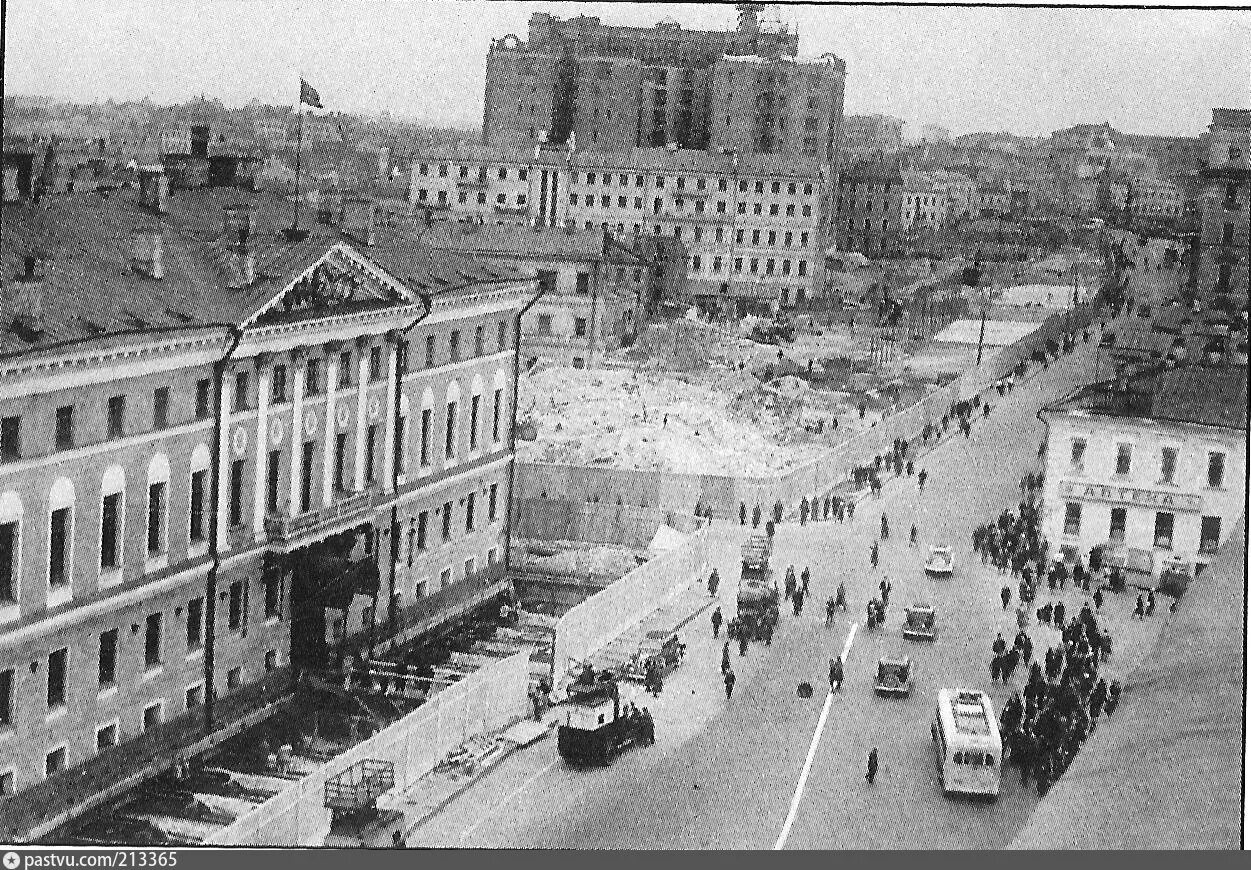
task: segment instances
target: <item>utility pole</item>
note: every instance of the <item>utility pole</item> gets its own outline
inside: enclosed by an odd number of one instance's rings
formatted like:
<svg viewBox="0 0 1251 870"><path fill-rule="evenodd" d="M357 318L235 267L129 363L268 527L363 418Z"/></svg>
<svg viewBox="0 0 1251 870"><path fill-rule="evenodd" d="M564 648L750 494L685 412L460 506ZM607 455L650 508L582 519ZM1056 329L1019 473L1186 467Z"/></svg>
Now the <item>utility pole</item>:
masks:
<svg viewBox="0 0 1251 870"><path fill-rule="evenodd" d="M983 294L978 346L977 359L977 365L980 365L982 361L987 309L987 296Z"/></svg>

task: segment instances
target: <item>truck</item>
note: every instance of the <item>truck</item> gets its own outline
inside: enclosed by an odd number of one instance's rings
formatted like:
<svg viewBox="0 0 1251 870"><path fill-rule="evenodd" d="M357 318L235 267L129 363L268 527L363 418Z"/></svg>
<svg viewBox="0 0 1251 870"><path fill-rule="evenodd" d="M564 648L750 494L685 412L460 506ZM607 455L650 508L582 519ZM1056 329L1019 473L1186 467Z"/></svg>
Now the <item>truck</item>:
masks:
<svg viewBox="0 0 1251 870"><path fill-rule="evenodd" d="M610 764L621 752L633 745L645 742L647 734L646 726L640 717L628 714L622 704L617 680L608 672L597 673L588 667L578 679L568 687L568 699L564 721L558 725L557 744L559 755L571 764L577 766Z"/></svg>
<svg viewBox="0 0 1251 870"><path fill-rule="evenodd" d="M769 566L772 542L766 535L753 535L741 547L741 571L738 598L738 617L743 631L749 639L758 638L764 625L771 619L775 620L780 598L777 582Z"/></svg>

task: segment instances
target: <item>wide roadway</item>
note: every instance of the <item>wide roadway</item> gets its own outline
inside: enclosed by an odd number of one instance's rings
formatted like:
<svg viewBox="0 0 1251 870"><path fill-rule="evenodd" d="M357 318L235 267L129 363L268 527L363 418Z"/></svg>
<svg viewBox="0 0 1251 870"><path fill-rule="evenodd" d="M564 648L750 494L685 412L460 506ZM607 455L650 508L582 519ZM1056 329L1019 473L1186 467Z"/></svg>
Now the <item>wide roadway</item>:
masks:
<svg viewBox="0 0 1251 870"><path fill-rule="evenodd" d="M887 482L882 498L862 501L852 523L783 524L772 561L779 574L789 564L813 569L810 602L797 619L787 606L772 647L753 643L745 659L732 655L739 678L732 701L726 702L719 677L720 642L712 642L705 614L686 631L690 654L658 700L647 698L659 724L657 746L632 750L607 769L575 771L558 760L551 739L519 753L425 826L409 845L496 847L746 849L772 848L783 827L828 689L828 660L842 649L853 623L858 623L841 692L835 695L786 844L786 848L1001 848L1010 841L1038 799L1034 788L1022 789L1016 775L1004 775L1001 796L993 803L944 798L938 785L929 732L937 689L943 686L984 688L1001 704L1009 690L990 681L988 662L996 630L1010 640L1015 631L1014 610L1003 611L998 594L1006 579L1015 596L1016 583L974 560L970 545L971 529L1019 503L1021 476L1035 468L1043 427L1035 413L1044 404L1089 379L1093 348L1084 347L999 400L990 418L975 425L972 439L953 438L918 462L930 472L924 495L912 477ZM1109 671L1122 676L1152 641L1160 623L1129 620L1133 601L1122 598L1104 606L1117 646ZM871 691L878 656L901 651L912 656L918 673L911 698L880 699ZM933 643L903 641L900 630L905 605L926 601L938 608L938 639ZM926 546L945 542L954 545L958 566L952 579L931 580L921 570ZM864 630L864 606L885 576L893 585L887 625L873 633ZM721 526L716 559L723 577L732 577L741 529ZM850 610L825 627L823 603L841 580L847 587ZM884 511L891 527L877 570L869 570L869 549ZM1036 655L1058 641L1058 632L1032 625ZM882 765L873 786L864 781L867 754L877 746ZM797 698L797 683L806 680L817 689L813 699ZM1060 597L1074 613L1084 598L1070 589ZM735 583L725 582L721 597L728 615ZM919 547L908 545L909 526L917 523Z"/></svg>

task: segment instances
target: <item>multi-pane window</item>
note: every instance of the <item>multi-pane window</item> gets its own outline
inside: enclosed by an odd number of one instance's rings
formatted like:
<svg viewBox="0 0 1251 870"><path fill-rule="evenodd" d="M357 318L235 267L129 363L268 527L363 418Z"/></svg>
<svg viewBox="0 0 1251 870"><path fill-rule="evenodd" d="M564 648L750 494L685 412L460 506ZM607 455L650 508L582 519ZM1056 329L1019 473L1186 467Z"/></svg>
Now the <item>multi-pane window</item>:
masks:
<svg viewBox="0 0 1251 870"><path fill-rule="evenodd" d="M150 556L165 552L165 536L164 532L166 509L167 485L163 482L149 484L148 491L147 544L147 551Z"/></svg>
<svg viewBox="0 0 1251 870"><path fill-rule="evenodd" d="M475 356L482 356L485 351L485 328L481 325L475 326L474 341L474 352Z"/></svg>
<svg viewBox="0 0 1251 870"><path fill-rule="evenodd" d="M1126 531L1127 515L1127 509L1122 507L1116 507L1111 509L1110 525L1109 530L1109 541L1113 543L1119 543L1124 541Z"/></svg>
<svg viewBox="0 0 1251 870"><path fill-rule="evenodd" d="M1131 469L1132 451L1132 445L1127 443L1118 443L1116 456L1115 473L1118 475L1128 475Z"/></svg>
<svg viewBox="0 0 1251 870"><path fill-rule="evenodd" d="M151 669L160 665L162 661L162 631L163 625L162 614L158 612L148 615L146 619L145 632L144 662L146 669Z"/></svg>
<svg viewBox="0 0 1251 870"><path fill-rule="evenodd" d="M17 555L18 541L18 524L14 522L0 523L0 604L6 604L16 600L16 579L18 575Z"/></svg>
<svg viewBox="0 0 1251 870"><path fill-rule="evenodd" d="M275 404L286 402L287 384L287 370L285 365L279 364L273 367L271 374L271 402Z"/></svg>
<svg viewBox="0 0 1251 870"><path fill-rule="evenodd" d="M458 402L452 401L447 403L445 425L445 458L453 458L455 455L456 425L456 420L458 409Z"/></svg>
<svg viewBox="0 0 1251 870"><path fill-rule="evenodd" d="M469 440L469 449L472 451L478 448L479 435L478 437L481 398L478 394L471 397Z"/></svg>
<svg viewBox="0 0 1251 870"><path fill-rule="evenodd" d="M1064 535L1078 535L1080 532L1081 518L1081 503L1069 502L1065 504Z"/></svg>
<svg viewBox="0 0 1251 870"><path fill-rule="evenodd" d="M458 362L460 359L460 343L459 345L460 335L459 330L452 330L449 335L449 360L452 362Z"/></svg>
<svg viewBox="0 0 1251 870"><path fill-rule="evenodd" d="M372 383L383 379L382 352L382 347L375 346L370 348L368 365L369 371L369 378Z"/></svg>
<svg viewBox="0 0 1251 870"><path fill-rule="evenodd" d="M311 396L320 394L322 381L321 372L321 360L317 358L313 358L306 361L304 378L305 382L304 392Z"/></svg>
<svg viewBox="0 0 1251 870"><path fill-rule="evenodd" d="M465 529L468 534L474 531L476 518L476 493L471 493L467 495L466 502Z"/></svg>
<svg viewBox="0 0 1251 870"><path fill-rule="evenodd" d="M46 699L48 708L52 709L66 705L66 691L68 648L61 648L50 653L48 657L47 670L47 686Z"/></svg>
<svg viewBox="0 0 1251 870"><path fill-rule="evenodd" d="M188 601L186 624L186 642L188 653L201 648L203 643L203 614L204 598L198 597Z"/></svg>
<svg viewBox="0 0 1251 870"><path fill-rule="evenodd" d="M125 431L125 396L115 396L108 399L107 424L108 437L112 438L124 436Z"/></svg>
<svg viewBox="0 0 1251 870"><path fill-rule="evenodd" d="M432 409L423 409L421 414L420 435L420 466L425 467L430 466L430 456L429 445L432 423Z"/></svg>
<svg viewBox="0 0 1251 870"><path fill-rule="evenodd" d="M206 494L207 470L198 470L191 474L190 492L189 539L190 543L199 543L205 541L207 536L205 520L206 508Z"/></svg>
<svg viewBox="0 0 1251 870"><path fill-rule="evenodd" d="M364 479L367 484L375 481L375 461L379 428L377 424L370 424L366 430L366 436L364 462Z"/></svg>
<svg viewBox="0 0 1251 870"><path fill-rule="evenodd" d="M443 504L442 515L442 540L446 542L451 540L452 518L452 502L448 501Z"/></svg>
<svg viewBox="0 0 1251 870"><path fill-rule="evenodd" d="M1173 545L1174 514L1167 512L1157 512L1155 516L1154 531L1154 546L1160 548L1171 549Z"/></svg>
<svg viewBox="0 0 1251 870"><path fill-rule="evenodd" d="M235 378L235 387L233 399L233 410L237 412L248 409L250 405L249 403L251 383L250 373L246 371L241 371L236 373Z"/></svg>
<svg viewBox="0 0 1251 870"><path fill-rule="evenodd" d="M69 583L69 543L71 510L68 506L52 511L50 519L49 558L49 584L53 587L60 587Z"/></svg>
<svg viewBox="0 0 1251 870"><path fill-rule="evenodd" d="M271 514L277 513L279 505L279 497L281 462L281 450L271 450L268 455L267 468L266 495L266 511Z"/></svg>
<svg viewBox="0 0 1251 870"><path fill-rule="evenodd" d="M1225 454L1220 452L1209 452L1208 457L1208 468L1207 477L1208 487L1213 488L1219 488L1223 485L1225 468Z"/></svg>
<svg viewBox="0 0 1251 870"><path fill-rule="evenodd" d="M211 381L208 379L199 379L196 385L195 415L197 420L205 419L210 416L212 412L211 403Z"/></svg>
<svg viewBox="0 0 1251 870"><path fill-rule="evenodd" d="M302 445L300 512L306 512L311 508L312 485L312 479L315 445L314 441L305 441Z"/></svg>
<svg viewBox="0 0 1251 870"><path fill-rule="evenodd" d="M170 387L161 387L155 389L153 395L153 429L167 429L169 422Z"/></svg>
<svg viewBox="0 0 1251 870"><path fill-rule="evenodd" d="M102 498L100 560L101 569L117 569L121 563L120 538L120 530L122 499L122 493L111 493Z"/></svg>
<svg viewBox="0 0 1251 870"><path fill-rule="evenodd" d="M232 462L230 475L229 502L229 522L231 526L241 525L243 518L243 489L246 460L240 459Z"/></svg>
<svg viewBox="0 0 1251 870"><path fill-rule="evenodd" d="M1085 438L1073 438L1070 443L1070 464L1073 469L1079 471L1083 469L1087 442Z"/></svg>
<svg viewBox="0 0 1251 870"><path fill-rule="evenodd" d="M1203 554L1212 554L1216 552L1220 544L1221 516L1204 516L1201 518L1199 552Z"/></svg>
<svg viewBox="0 0 1251 870"><path fill-rule="evenodd" d="M345 488L345 472L347 437L346 433L336 433L335 440L333 462L333 487L336 492L343 492Z"/></svg>
<svg viewBox="0 0 1251 870"><path fill-rule="evenodd" d="M57 408L55 426L55 443L57 451L71 449L74 445L74 406L70 405Z"/></svg>
<svg viewBox="0 0 1251 870"><path fill-rule="evenodd" d="M427 546L428 522L428 511L422 511L418 513L417 524L417 548L420 550L425 550Z"/></svg>
<svg viewBox="0 0 1251 870"><path fill-rule="evenodd" d="M494 522L497 518L497 508L498 484L491 484L488 493L488 522Z"/></svg>
<svg viewBox="0 0 1251 870"><path fill-rule="evenodd" d="M21 418L17 416L11 416L0 419L0 461L14 461L21 458Z"/></svg>
<svg viewBox="0 0 1251 870"><path fill-rule="evenodd" d="M425 367L430 368L435 366L436 346L436 337L433 335L428 335L425 341Z"/></svg>
<svg viewBox="0 0 1251 870"><path fill-rule="evenodd" d="M576 275L576 293L584 295L590 293L590 274L586 272L578 272Z"/></svg>
<svg viewBox="0 0 1251 870"><path fill-rule="evenodd" d="M352 386L352 355L351 351L340 352L338 366L338 380L337 387L341 389Z"/></svg>
<svg viewBox="0 0 1251 870"><path fill-rule="evenodd" d="M99 639L98 678L98 684L101 689L110 687L116 684L116 671L118 636L118 629L111 629L100 634Z"/></svg>

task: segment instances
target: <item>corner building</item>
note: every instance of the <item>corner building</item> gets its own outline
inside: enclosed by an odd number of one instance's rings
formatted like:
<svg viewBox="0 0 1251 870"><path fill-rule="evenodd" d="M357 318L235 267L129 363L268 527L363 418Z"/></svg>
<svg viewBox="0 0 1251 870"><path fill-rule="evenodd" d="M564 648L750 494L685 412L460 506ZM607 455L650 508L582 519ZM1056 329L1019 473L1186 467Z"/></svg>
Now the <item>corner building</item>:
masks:
<svg viewBox="0 0 1251 870"><path fill-rule="evenodd" d="M290 234L290 203L234 185L177 189L159 168L139 172L139 187L33 200L16 187L3 210L3 316L0 338L0 795L0 839L15 840L39 821L63 817L145 765L191 751L288 694L298 673L332 669L343 656L422 632L466 604L490 596L502 583L512 439L517 319L535 284L508 268L422 247L405 227L377 227L372 202L352 199L299 234Z"/></svg>

